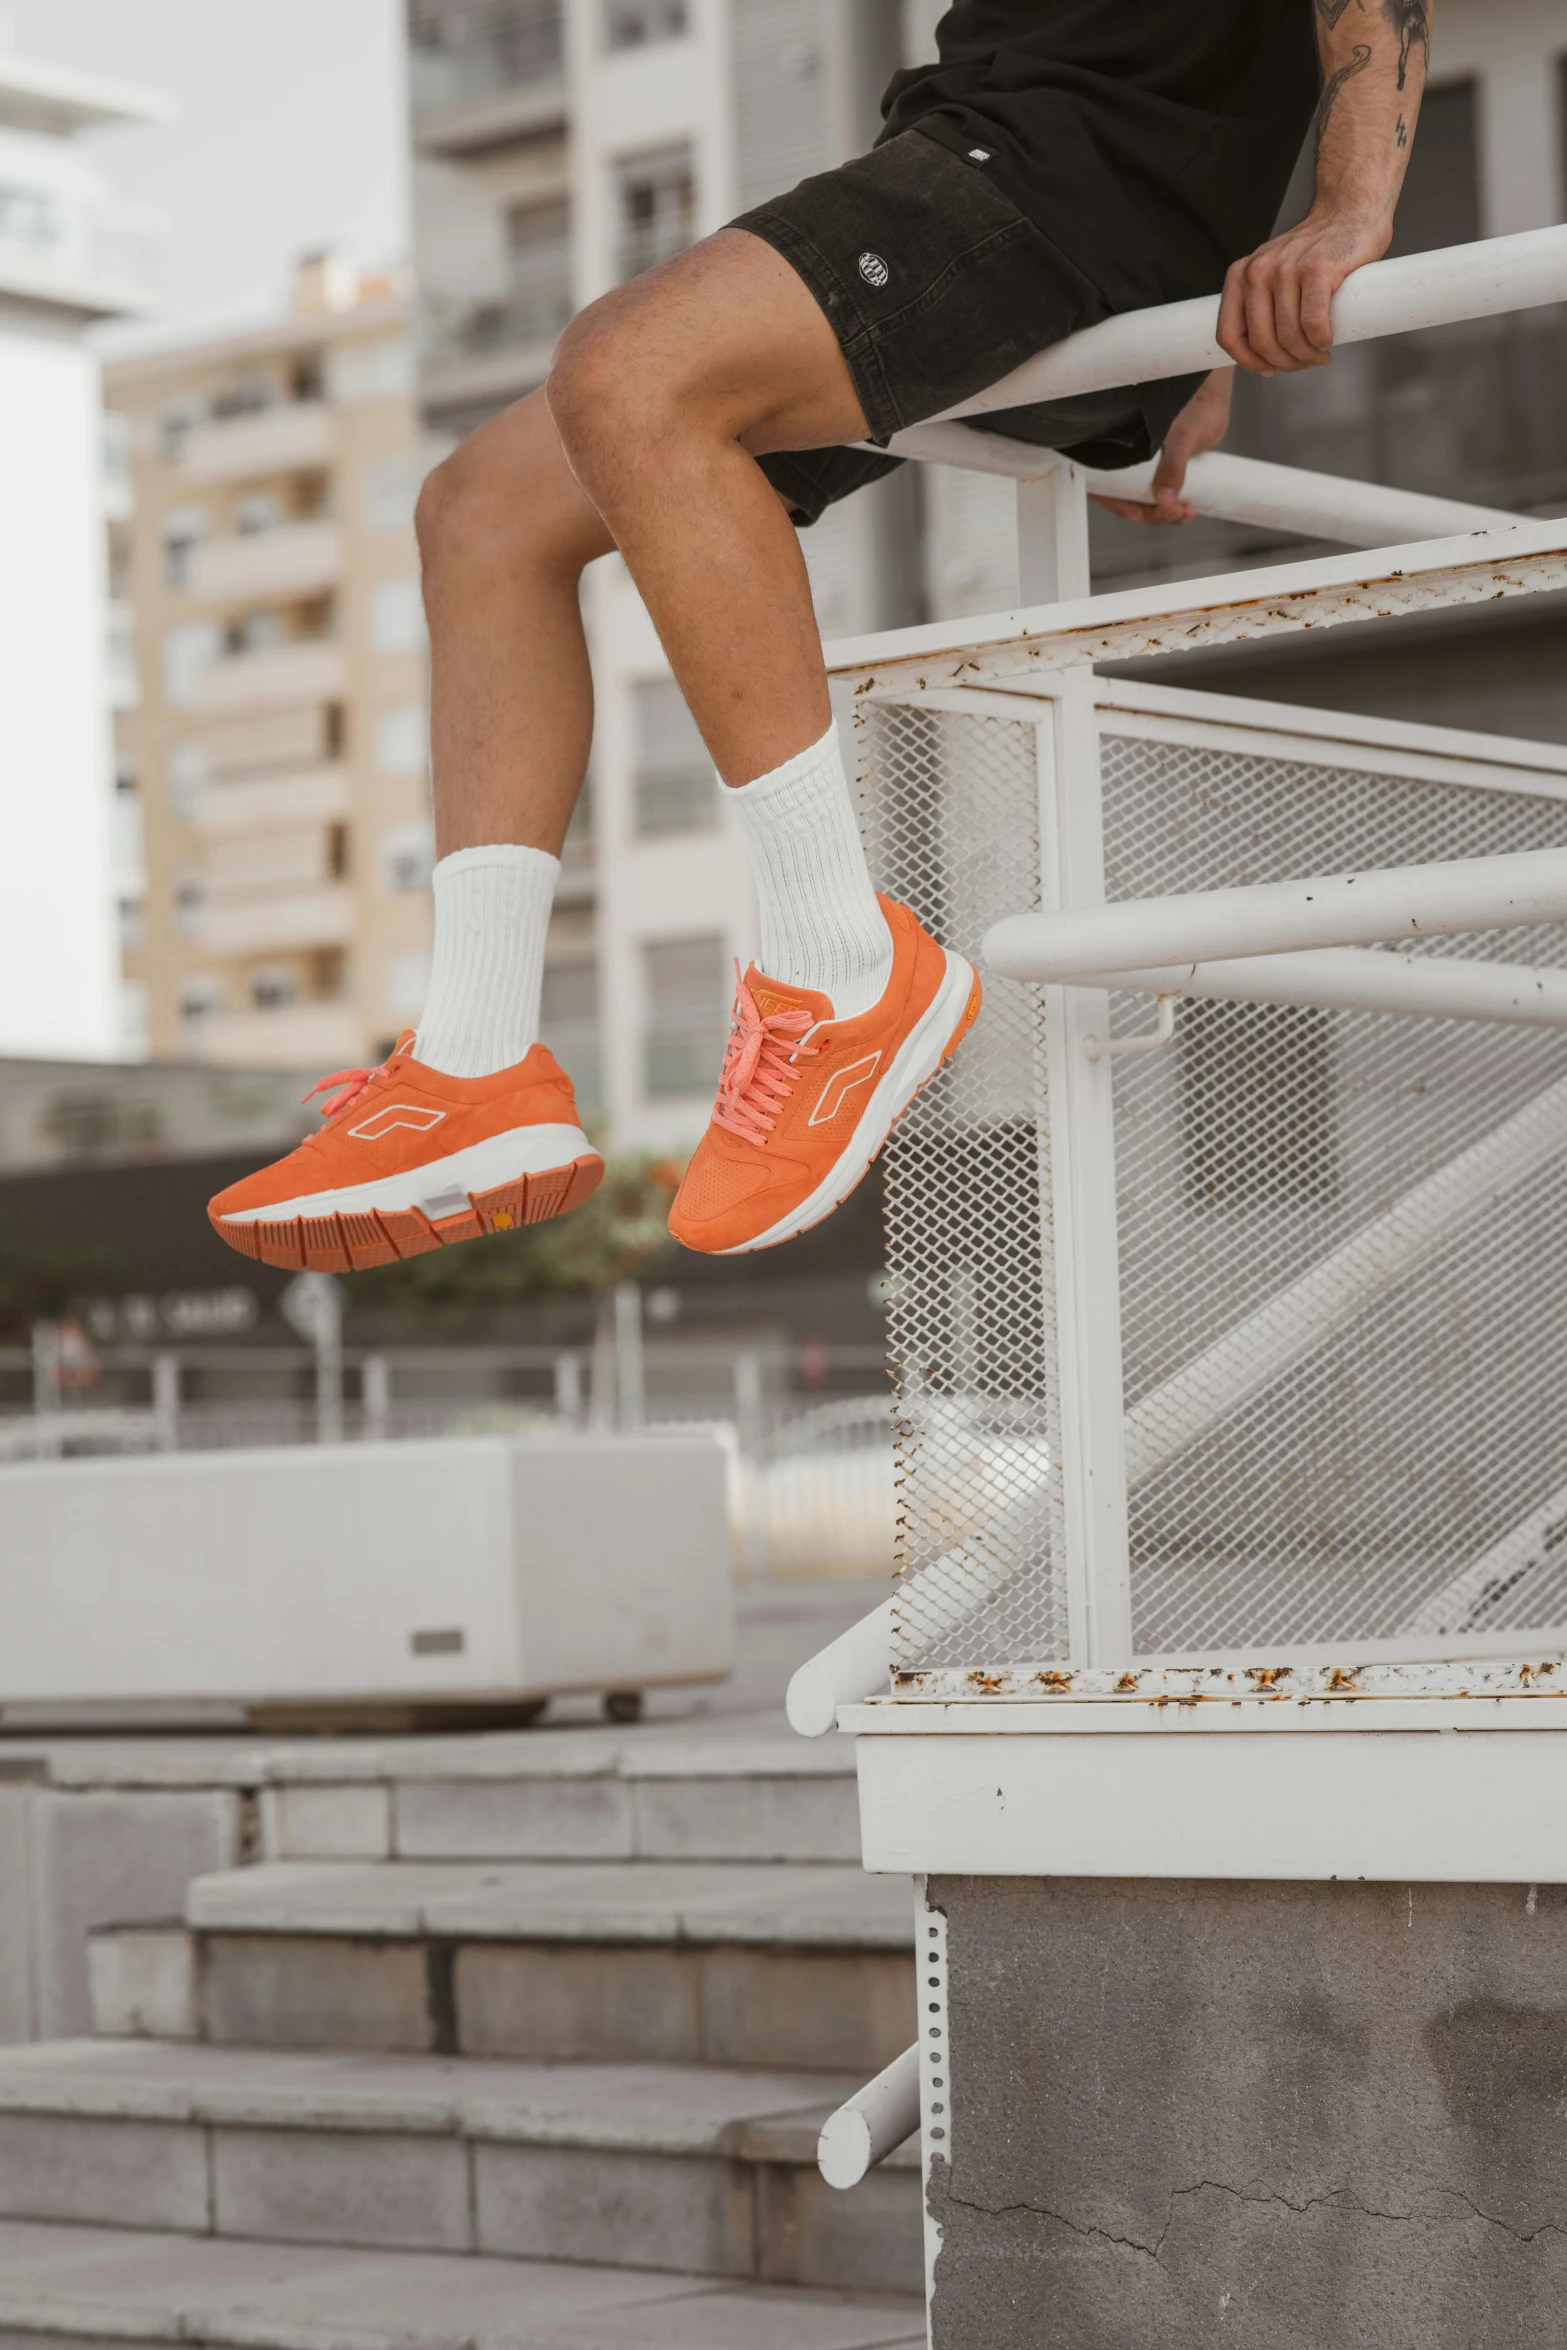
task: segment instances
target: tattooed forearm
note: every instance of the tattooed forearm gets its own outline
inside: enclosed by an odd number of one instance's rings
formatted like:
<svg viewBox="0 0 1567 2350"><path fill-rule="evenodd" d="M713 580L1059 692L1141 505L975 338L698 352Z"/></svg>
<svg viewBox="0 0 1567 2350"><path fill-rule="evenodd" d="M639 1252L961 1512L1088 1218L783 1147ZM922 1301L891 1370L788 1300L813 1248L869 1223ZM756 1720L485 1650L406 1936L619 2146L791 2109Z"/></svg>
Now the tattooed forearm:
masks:
<svg viewBox="0 0 1567 2350"><path fill-rule="evenodd" d="M1315 0L1316 13L1330 31L1335 28L1350 3L1350 0ZM1364 0L1354 0L1357 7L1364 11Z"/></svg>
<svg viewBox="0 0 1567 2350"><path fill-rule="evenodd" d="M1350 60L1338 68L1325 85L1316 115L1316 145L1318 154L1337 100L1345 83L1364 70L1371 60L1372 50L1369 45L1356 43L1352 50Z"/></svg>
<svg viewBox="0 0 1567 2350"><path fill-rule="evenodd" d="M1407 125L1401 113L1397 121L1395 131L1395 144L1401 149L1407 145L1408 136Z"/></svg>
<svg viewBox="0 0 1567 2350"><path fill-rule="evenodd" d="M1429 16L1425 0L1382 0L1382 10L1386 20L1397 35L1399 42L1397 86L1400 91L1405 89L1409 60L1413 48L1418 42L1429 62L1430 46Z"/></svg>

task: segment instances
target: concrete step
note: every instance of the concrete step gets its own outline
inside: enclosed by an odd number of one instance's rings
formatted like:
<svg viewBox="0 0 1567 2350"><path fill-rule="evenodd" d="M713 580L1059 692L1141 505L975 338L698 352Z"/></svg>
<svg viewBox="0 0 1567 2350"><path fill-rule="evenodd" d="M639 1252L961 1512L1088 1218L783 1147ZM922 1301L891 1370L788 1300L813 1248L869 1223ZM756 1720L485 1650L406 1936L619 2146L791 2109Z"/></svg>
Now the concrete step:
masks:
<svg viewBox="0 0 1567 2350"><path fill-rule="evenodd" d="M453 2350L923 2350L923 2304L904 2296L851 2296L676 2278L666 2273L444 2255L278 2246L74 2226L0 2222L0 2346L7 2350L94 2350L130 2342L155 2350Z"/></svg>
<svg viewBox="0 0 1567 2350"><path fill-rule="evenodd" d="M666 1729L614 1736L589 1732L379 1743L364 1750L336 1742L323 1752L295 1746L268 1755L259 1795L262 1854L267 1859L585 1860L857 1862L861 1853L852 1755L839 1740L810 1744L788 1735L675 1735Z"/></svg>
<svg viewBox="0 0 1567 2350"><path fill-rule="evenodd" d="M150 2028L225 2045L433 2052L557 2061L706 2063L874 2073L915 2038L912 1900L907 1882L839 1866L393 1864L270 1864L195 1879L186 1898L190 1945L137 1933L98 1938L92 1961L100 2026ZM135 2001L123 1984L152 1950L164 1982L184 1980L191 2009L181 2028L166 2002Z"/></svg>
<svg viewBox="0 0 1567 2350"><path fill-rule="evenodd" d="M247 2050L78 2041L0 2050L0 2217L247 2238L626 2266L815 2287L918 2291L923 2270L918 2151L912 2142L848 2195L825 2186L814 2162L819 2126L858 2078L661 2066L537 2066L444 2057L309 2056Z"/></svg>

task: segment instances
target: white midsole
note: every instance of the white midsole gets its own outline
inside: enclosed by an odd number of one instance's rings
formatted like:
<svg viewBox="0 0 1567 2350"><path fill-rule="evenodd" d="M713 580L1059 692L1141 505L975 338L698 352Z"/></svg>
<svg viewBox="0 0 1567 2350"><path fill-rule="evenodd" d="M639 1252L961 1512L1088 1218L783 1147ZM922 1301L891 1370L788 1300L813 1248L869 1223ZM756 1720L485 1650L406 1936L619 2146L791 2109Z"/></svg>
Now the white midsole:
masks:
<svg viewBox="0 0 1567 2350"><path fill-rule="evenodd" d="M432 1214L459 1213L463 1200L447 1196L488 1191L520 1177L557 1171L583 1156L596 1156L593 1145L578 1126L563 1124L528 1124L490 1137L438 1159L376 1179L223 1215L223 1223L280 1222L329 1214L382 1210L402 1213L419 1207Z"/></svg>
<svg viewBox="0 0 1567 2350"><path fill-rule="evenodd" d="M945 950L946 974L926 1012L908 1034L870 1098L845 1149L812 1193L787 1215L753 1239L714 1254L746 1253L785 1241L820 1220L862 1179L894 1122L921 1085L934 1073L967 1005L976 980L972 967L961 957Z"/></svg>

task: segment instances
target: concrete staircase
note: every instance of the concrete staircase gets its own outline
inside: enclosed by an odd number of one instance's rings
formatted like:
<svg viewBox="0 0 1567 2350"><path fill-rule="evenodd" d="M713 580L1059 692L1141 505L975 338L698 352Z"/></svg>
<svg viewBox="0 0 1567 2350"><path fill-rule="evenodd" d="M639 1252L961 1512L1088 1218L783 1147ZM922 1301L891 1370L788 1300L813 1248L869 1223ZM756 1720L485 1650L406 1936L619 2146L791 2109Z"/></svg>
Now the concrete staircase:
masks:
<svg viewBox="0 0 1567 2350"><path fill-rule="evenodd" d="M257 1781L260 1862L196 1878L180 1921L95 1935L91 1974L99 2038L0 2049L0 2350L119 2341L242 2343L252 2350L425 2350L481 2343L558 2350L864 2350L922 2340L919 2170L910 2146L847 2197L825 2187L814 2164L824 2114L915 2036L909 1887L861 1873L849 1758L731 1725L702 1737L660 1731L297 1747L271 1752Z"/></svg>

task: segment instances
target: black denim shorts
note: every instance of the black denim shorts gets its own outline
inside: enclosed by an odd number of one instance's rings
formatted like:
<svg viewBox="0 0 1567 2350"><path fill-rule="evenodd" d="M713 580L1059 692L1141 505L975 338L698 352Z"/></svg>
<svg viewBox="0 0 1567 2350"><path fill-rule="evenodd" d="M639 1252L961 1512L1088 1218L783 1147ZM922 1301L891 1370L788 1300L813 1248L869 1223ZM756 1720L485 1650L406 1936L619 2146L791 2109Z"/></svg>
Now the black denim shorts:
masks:
<svg viewBox="0 0 1567 2350"><path fill-rule="evenodd" d="M1110 314L1102 294L1046 235L986 178L982 163L965 161L923 132L911 129L834 171L811 178L732 222L773 246L800 275L836 332L875 442L931 416L990 385L1042 348ZM1138 392L1129 389L1089 400L1001 412L985 418L983 427L1054 448L1093 443L1097 463L1131 463L1152 453ZM851 447L765 455L761 467L808 524L832 503L901 461Z"/></svg>

